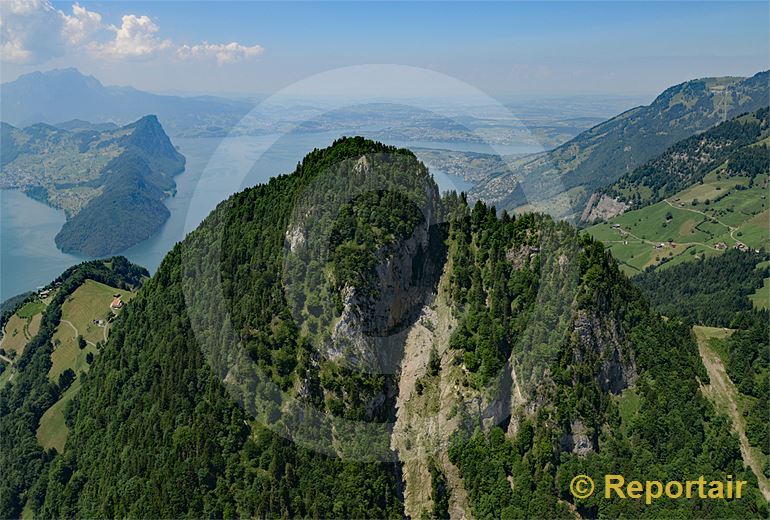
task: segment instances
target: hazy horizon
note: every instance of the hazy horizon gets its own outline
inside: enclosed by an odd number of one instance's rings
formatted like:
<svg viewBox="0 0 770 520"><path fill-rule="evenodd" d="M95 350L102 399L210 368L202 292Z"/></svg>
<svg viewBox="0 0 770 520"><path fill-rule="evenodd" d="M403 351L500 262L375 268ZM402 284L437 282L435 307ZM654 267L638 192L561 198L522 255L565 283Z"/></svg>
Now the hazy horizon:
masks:
<svg viewBox="0 0 770 520"><path fill-rule="evenodd" d="M7 82L31 71L73 67L109 85L129 86L152 92L249 97L270 95L314 75L351 66L386 64L425 69L454 78L500 99L533 97L539 99L594 95L654 96L669 86L700 77L749 76L770 67L770 56L767 24L770 8L766 2L608 2L486 3L481 7L464 3L341 3L197 2L186 4L180 18L177 2L61 2L13 0L1 3L2 81ZM338 83L338 95L348 95L349 85Z"/></svg>

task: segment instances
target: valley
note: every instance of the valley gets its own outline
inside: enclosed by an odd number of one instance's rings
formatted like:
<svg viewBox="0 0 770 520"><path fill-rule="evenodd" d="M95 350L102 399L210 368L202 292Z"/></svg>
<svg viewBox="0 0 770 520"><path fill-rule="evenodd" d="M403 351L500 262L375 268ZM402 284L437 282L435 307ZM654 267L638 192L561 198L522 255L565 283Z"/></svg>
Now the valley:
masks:
<svg viewBox="0 0 770 520"><path fill-rule="evenodd" d="M589 223L604 221L587 228L586 232L610 245L613 254L630 276L648 269L665 268L685 261L717 254L729 249L748 251L770 251L770 213L768 204L770 165L767 142L769 132L767 107L753 113L741 115L673 145L664 152L593 195L584 209L581 219Z"/></svg>

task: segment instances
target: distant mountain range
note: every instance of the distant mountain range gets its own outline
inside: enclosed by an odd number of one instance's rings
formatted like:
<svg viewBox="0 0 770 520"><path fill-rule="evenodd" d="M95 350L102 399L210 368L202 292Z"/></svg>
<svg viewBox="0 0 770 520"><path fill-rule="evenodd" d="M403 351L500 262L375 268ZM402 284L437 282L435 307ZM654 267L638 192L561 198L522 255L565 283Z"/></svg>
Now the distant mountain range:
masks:
<svg viewBox="0 0 770 520"><path fill-rule="evenodd" d="M61 122L89 121L94 124L111 123L122 125L149 113L156 114L169 135L176 137L220 137L232 134L249 135L332 132L339 135L363 132L384 141L424 141L509 144L536 150L558 146L625 107L632 106L636 99L621 96L587 97L518 102L508 105L502 114L487 111L489 107L461 108L451 117L445 117L428 108L393 102L362 102L331 111L323 101L296 101L292 104L257 104L249 100L206 96L185 97L150 93L127 87L105 86L96 78L84 75L74 68L27 74L0 86L3 101L2 120L17 126L26 126L41 122L61 126Z"/></svg>
<svg viewBox="0 0 770 520"><path fill-rule="evenodd" d="M593 191L614 181L677 142L743 113L755 111L768 105L770 98L768 70L748 78L728 77L699 79L686 82L667 89L650 104L629 110L580 134L573 139L551 151L528 156L513 162L511 173L493 178L473 191L473 195L499 207L549 210L561 217L572 217L578 214Z"/></svg>
<svg viewBox="0 0 770 520"><path fill-rule="evenodd" d="M153 94L129 87L105 86L96 77L84 75L73 68L30 73L21 76L14 81L0 85L0 94L2 98L2 121L18 126L25 126L41 122L53 124L71 120L84 120L94 123L107 123L126 124L150 113L155 114L171 135L199 136L222 135L254 107L248 102L209 96L186 97Z"/></svg>
<svg viewBox="0 0 770 520"><path fill-rule="evenodd" d="M22 189L29 196L66 211L68 219L56 238L56 245L64 251L100 256L121 251L149 237L164 223L170 214L162 201L175 190L174 176L184 170L185 159L174 147L155 116L145 116L133 123L122 127L108 124L93 125L83 121L72 121L60 127L40 123L21 129L1 123L0 172L0 188Z"/></svg>

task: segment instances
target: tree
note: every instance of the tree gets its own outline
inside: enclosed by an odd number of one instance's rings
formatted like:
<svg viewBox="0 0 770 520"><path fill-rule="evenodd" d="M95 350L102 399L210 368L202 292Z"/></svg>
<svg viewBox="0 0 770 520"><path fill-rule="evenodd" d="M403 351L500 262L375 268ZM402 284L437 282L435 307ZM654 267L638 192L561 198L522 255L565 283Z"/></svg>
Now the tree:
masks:
<svg viewBox="0 0 770 520"><path fill-rule="evenodd" d="M70 385L74 382L75 376L74 372L70 367L62 372L59 376L58 380L58 384L60 392L62 393L68 389Z"/></svg>

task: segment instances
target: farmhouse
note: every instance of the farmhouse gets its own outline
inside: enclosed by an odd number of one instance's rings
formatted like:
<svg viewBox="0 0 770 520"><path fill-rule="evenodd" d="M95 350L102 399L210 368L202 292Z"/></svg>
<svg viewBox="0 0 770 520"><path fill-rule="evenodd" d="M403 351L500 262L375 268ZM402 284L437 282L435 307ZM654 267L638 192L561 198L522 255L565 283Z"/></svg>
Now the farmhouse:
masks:
<svg viewBox="0 0 770 520"><path fill-rule="evenodd" d="M110 306L111 309L120 309L123 305L124 304L121 298L121 294L117 294L113 295L114 298Z"/></svg>

